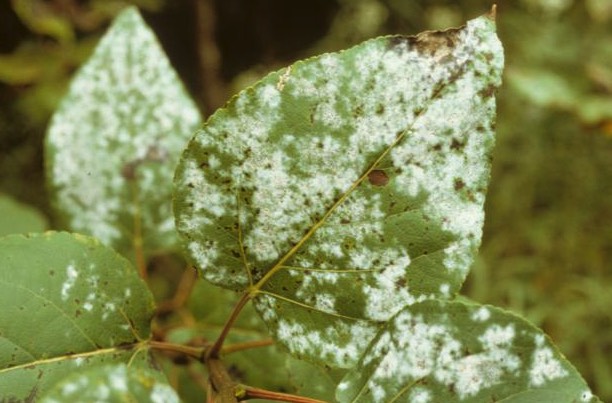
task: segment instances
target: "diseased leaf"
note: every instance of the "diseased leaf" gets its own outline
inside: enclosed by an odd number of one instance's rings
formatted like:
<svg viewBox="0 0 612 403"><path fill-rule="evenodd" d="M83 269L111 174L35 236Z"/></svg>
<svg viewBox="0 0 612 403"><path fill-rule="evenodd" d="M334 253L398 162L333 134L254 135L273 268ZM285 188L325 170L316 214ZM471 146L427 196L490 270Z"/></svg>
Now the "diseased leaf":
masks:
<svg viewBox="0 0 612 403"><path fill-rule="evenodd" d="M0 236L17 233L36 232L40 232L45 230L47 226L47 222L45 218L39 211L28 205L21 203L6 195L0 193Z"/></svg>
<svg viewBox="0 0 612 403"><path fill-rule="evenodd" d="M61 403L71 401L109 403L113 402L166 403L178 403L179 399L175 391L167 382L164 377L158 370L136 365L115 364L111 365L95 367L81 373L71 375L59 383L47 394L41 399L41 403Z"/></svg>
<svg viewBox="0 0 612 403"><path fill-rule="evenodd" d="M412 305L399 312L378 334L358 364L338 386L336 397L341 402L522 402L598 402L578 373L544 334L524 319L495 307L452 301L426 301Z"/></svg>
<svg viewBox="0 0 612 403"><path fill-rule="evenodd" d="M100 42L91 58L79 72L72 83L69 92L52 118L47 137L47 171L55 199L56 206L71 230L90 234L125 254L142 239L145 251L171 247L177 243L171 210L171 184L173 172L180 152L200 121L199 113L185 91L151 30L145 25L136 8L128 8L119 15L107 33Z"/></svg>
<svg viewBox="0 0 612 403"><path fill-rule="evenodd" d="M223 361L237 382L274 391L280 391L329 401L333 401L336 382L332 382L328 371L320 367L294 359L287 353L273 345L239 351L224 355ZM188 303L189 311L194 314L196 325L178 327L168 334L168 341L184 344L200 338L211 341L217 338L238 298L236 293L216 287L205 281L199 281L195 285ZM251 306L247 306L240 315L224 343L226 347L238 343L261 341L270 339L266 327ZM193 382L193 376L179 376L179 390L185 400L189 395L184 392ZM200 371L203 377L208 376L204 367L196 364L190 371ZM181 368L174 368L181 375L185 375Z"/></svg>
<svg viewBox="0 0 612 403"><path fill-rule="evenodd" d="M0 316L0 401L19 401L31 397L39 397L54 383L78 369L82 370L93 365L132 361L136 355L147 357L146 351L139 350L142 342L150 337L149 323L153 313L153 299L145 284L128 261L92 238L64 233L49 232L44 234L10 235L0 239L0 305L2 309Z"/></svg>
<svg viewBox="0 0 612 403"><path fill-rule="evenodd" d="M250 291L256 307L278 341L299 357L338 367L352 367L378 330L380 324L407 305L429 298L448 298L457 292L467 273L480 240L495 115L494 89L499 85L504 56L491 17L483 16L458 29L423 33L415 37L386 37L372 40L345 51L309 59L272 74L234 98L226 107L215 113L188 146L179 163L175 180L175 214L179 231L192 258L207 280L227 288Z"/></svg>

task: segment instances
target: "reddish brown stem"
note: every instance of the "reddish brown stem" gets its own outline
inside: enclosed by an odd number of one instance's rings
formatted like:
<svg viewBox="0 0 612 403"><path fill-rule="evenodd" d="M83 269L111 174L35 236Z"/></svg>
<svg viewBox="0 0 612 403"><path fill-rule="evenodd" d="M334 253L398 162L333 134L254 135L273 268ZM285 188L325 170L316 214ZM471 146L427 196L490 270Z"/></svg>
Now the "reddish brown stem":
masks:
<svg viewBox="0 0 612 403"><path fill-rule="evenodd" d="M213 345L210 349L207 354L207 359L212 358L218 358L220 354L224 341L230 329L244 307L251 298L251 295L247 292L245 292L240 299L232 311L219 336Z"/></svg>
<svg viewBox="0 0 612 403"><path fill-rule="evenodd" d="M269 400L278 401L298 403L325 403L325 401L320 400L306 397L283 393L270 391L263 389L256 388L248 386L242 386L245 395L239 398L240 401L244 400L255 399L265 399Z"/></svg>
<svg viewBox="0 0 612 403"><path fill-rule="evenodd" d="M165 342L155 341L148 341L149 346L154 349L164 351L168 351L183 354L189 356L198 360L201 360L203 355L206 350L206 347L195 347L184 345Z"/></svg>
<svg viewBox="0 0 612 403"><path fill-rule="evenodd" d="M265 339L263 340L258 340L240 343L237 343L222 347L220 352L222 355L229 354L234 352L263 347L274 345L274 340L270 339Z"/></svg>

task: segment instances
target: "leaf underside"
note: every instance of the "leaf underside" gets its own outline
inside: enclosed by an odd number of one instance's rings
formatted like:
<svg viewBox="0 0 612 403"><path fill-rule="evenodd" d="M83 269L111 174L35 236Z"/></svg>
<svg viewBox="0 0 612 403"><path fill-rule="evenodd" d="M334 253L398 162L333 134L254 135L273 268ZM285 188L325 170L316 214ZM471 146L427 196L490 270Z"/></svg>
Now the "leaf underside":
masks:
<svg viewBox="0 0 612 403"><path fill-rule="evenodd" d="M522 318L498 308L463 302L437 300L418 303L405 308L392 318L376 337L355 369L348 373L338 387L336 396L339 402L475 402L588 402L597 401L576 370L541 331Z"/></svg>
<svg viewBox="0 0 612 403"><path fill-rule="evenodd" d="M206 279L225 288L255 292L254 305L278 341L299 357L338 367L352 367L384 321L407 305L429 298L448 298L457 292L467 273L480 240L495 115L494 89L500 84L503 56L493 21L485 15L458 29L424 33L414 37L385 37L372 40L345 51L309 59L272 74L232 99L226 107L216 112L192 140L179 162L175 179L175 213L177 228L191 257Z"/></svg>
<svg viewBox="0 0 612 403"><path fill-rule="evenodd" d="M49 232L44 234L10 235L0 239L0 304L2 311L0 318L0 401L18 401L38 397L56 382L75 371L102 364L129 362L135 359L148 360L148 354L132 346L150 337L149 321L153 314L153 299L145 284L128 261L92 238L64 233Z"/></svg>
<svg viewBox="0 0 612 403"><path fill-rule="evenodd" d="M134 242L142 240L145 252L172 248L177 242L171 210L171 183L177 160L188 140L199 124L200 117L195 105L186 93L157 40L134 7L129 7L118 16L98 45L93 55L73 79L68 93L53 116L46 139L47 174L56 207L66 225L73 231L93 235L104 243L129 256Z"/></svg>

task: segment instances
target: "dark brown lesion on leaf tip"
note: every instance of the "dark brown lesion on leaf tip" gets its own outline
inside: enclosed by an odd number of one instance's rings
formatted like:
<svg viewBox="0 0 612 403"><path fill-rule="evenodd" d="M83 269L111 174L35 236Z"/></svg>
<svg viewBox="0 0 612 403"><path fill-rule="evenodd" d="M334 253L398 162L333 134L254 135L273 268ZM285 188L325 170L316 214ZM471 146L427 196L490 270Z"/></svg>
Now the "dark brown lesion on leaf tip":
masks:
<svg viewBox="0 0 612 403"><path fill-rule="evenodd" d="M403 52L411 50L415 50L420 53L430 56L434 56L438 55L443 56L449 53L449 50L454 49L460 41L459 34L466 26L456 28L452 28L441 31L426 31L414 36L394 36L389 39L389 48L398 52Z"/></svg>
<svg viewBox="0 0 612 403"><path fill-rule="evenodd" d="M368 175L368 179L370 183L371 184L375 186L384 186L389 182L389 178L388 176L384 171L380 170L372 170Z"/></svg>

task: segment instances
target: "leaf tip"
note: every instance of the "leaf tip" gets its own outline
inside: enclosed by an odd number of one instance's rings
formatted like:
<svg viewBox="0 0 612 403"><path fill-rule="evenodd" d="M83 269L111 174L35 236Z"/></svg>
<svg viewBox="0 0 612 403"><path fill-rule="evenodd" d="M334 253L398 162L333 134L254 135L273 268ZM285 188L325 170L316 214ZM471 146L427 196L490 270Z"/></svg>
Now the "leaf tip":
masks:
<svg viewBox="0 0 612 403"><path fill-rule="evenodd" d="M494 3L491 8L491 9L487 15L488 18L495 22L496 20L497 8L497 4Z"/></svg>

